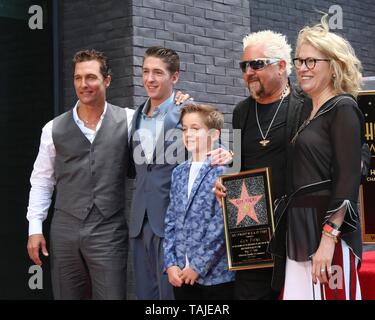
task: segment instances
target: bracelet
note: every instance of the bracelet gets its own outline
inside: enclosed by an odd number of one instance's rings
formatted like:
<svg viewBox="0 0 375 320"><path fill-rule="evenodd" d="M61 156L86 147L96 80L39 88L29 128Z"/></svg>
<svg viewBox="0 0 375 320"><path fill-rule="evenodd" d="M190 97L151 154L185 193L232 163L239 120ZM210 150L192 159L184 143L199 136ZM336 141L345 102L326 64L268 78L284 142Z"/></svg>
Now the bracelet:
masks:
<svg viewBox="0 0 375 320"><path fill-rule="evenodd" d="M327 220L326 223L327 224L333 228L333 229L338 230L340 229L339 226L336 225L336 224L329 220Z"/></svg>
<svg viewBox="0 0 375 320"><path fill-rule="evenodd" d="M338 242L337 238L338 237L324 230L322 230L322 234L327 236L333 239L336 244Z"/></svg>
<svg viewBox="0 0 375 320"><path fill-rule="evenodd" d="M332 226L327 223L323 226L323 230L324 230L329 233L336 237L340 235L341 232L337 229L333 228Z"/></svg>

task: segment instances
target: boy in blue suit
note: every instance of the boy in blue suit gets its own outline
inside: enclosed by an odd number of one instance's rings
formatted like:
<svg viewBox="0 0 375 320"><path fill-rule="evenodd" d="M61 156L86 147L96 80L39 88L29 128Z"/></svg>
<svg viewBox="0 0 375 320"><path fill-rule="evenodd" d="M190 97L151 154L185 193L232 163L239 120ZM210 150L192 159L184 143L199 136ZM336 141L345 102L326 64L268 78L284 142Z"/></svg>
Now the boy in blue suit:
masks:
<svg viewBox="0 0 375 320"><path fill-rule="evenodd" d="M210 106L199 104L189 104L181 109L181 121L183 129L183 141L186 148L192 155L192 161L188 160L174 169L172 173L172 183L170 195L170 202L165 219L164 260L164 266L167 273L169 282L173 285L174 293L177 300L193 299L216 300L233 298L233 288L234 272L228 271L224 234L223 216L212 189L217 178L225 172L225 166L210 166L210 157L206 156L213 148L214 142L218 140L223 123L223 115Z"/></svg>

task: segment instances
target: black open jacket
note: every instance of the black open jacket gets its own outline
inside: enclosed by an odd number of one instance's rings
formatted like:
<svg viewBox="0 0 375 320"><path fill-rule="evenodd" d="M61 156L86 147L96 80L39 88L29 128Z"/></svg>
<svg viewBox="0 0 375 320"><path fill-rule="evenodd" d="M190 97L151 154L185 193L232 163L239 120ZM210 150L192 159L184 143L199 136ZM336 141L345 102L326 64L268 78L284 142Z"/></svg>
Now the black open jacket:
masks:
<svg viewBox="0 0 375 320"><path fill-rule="evenodd" d="M273 238L270 244L269 249L273 254L275 264L272 285L274 289L281 289L283 286L285 274L286 246L286 214L284 214L292 198L295 197L290 195L296 193L292 184L293 152L292 143L287 143L287 176L286 197L280 202L276 211L277 221L277 229ZM298 89L296 91L303 100L299 103L293 105L294 115L290 114L290 109L288 114L287 125L290 129L288 137L289 142L302 124L310 115L312 108L311 100ZM357 218L355 230L346 230L345 235L343 232L343 237L348 244L349 242L359 258L362 252L360 240L360 223ZM370 160L370 155L368 145L363 143L361 157L363 163L362 172L362 178L366 177ZM330 189L329 183L324 183L297 191L298 195L309 194L313 193L319 190ZM356 211L356 206L354 202L352 204Z"/></svg>

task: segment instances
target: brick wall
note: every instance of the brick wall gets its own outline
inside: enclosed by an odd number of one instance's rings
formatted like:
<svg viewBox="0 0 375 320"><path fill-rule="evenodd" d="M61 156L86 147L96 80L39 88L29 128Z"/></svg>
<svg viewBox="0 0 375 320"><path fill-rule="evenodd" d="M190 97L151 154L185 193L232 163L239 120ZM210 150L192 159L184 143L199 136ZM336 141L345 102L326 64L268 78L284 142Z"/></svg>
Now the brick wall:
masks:
<svg viewBox="0 0 375 320"><path fill-rule="evenodd" d="M375 47L375 2L371 0L336 0L332 1L322 0L301 0L297 1L291 0L266 0L254 1L250 0L251 31L256 31L264 29L271 29L285 34L294 48L298 31L304 26L314 24L320 21L321 14L317 11L329 12L329 8L334 5L342 7L343 21L342 29L331 30L343 36L350 41L363 65L363 72L364 76L375 75L375 61L374 57Z"/></svg>
<svg viewBox="0 0 375 320"><path fill-rule="evenodd" d="M111 0L80 0L80 1L68 0L60 1L61 43L63 88L62 95L62 111L70 109L76 101L72 80L73 70L72 72L71 60L75 52L81 49L86 49L93 48L105 52L109 59L114 73L111 86L107 93L108 100L114 104L122 106L133 106L133 76L132 72L133 58L132 35L132 8L131 1Z"/></svg>
<svg viewBox="0 0 375 320"><path fill-rule="evenodd" d="M198 101L216 104L225 115L226 127L230 127L232 110L235 104L247 96L238 65L242 55L242 38L251 31L270 29L285 33L294 47L297 31L306 24L318 22L320 15L316 10L327 11L331 5L338 4L343 8L343 29L339 31L351 41L364 66L364 75L375 75L375 60L371 55L375 50L375 3L371 0L338 0L334 2L319 0L191 0L74 0L65 0L60 3L62 36L61 41L63 64L63 104L65 109L70 108L75 101L70 60L74 52L82 48L94 48L105 51L112 63L114 73L113 82L108 92L108 101L121 106L136 107L147 98L142 85L141 72L142 58L145 51L149 46L160 45L175 49L181 57L181 76L176 88L188 93ZM129 298L134 298L134 287L131 262L129 265ZM127 196L130 202L132 188L130 184Z"/></svg>
<svg viewBox="0 0 375 320"><path fill-rule="evenodd" d="M212 103L218 106L221 111L226 114L226 122L230 122L233 106L242 99L246 94L241 78L241 74L237 66L241 56L243 36L250 31L249 6L249 1L243 0L175 0L169 1L151 0L133 1L134 58L135 66L134 75L134 97L135 105L139 105L145 98L145 93L142 86L141 71L142 58L146 48L153 45L159 45L172 48L177 51L181 59L181 75L176 87L194 97L196 101Z"/></svg>
<svg viewBox="0 0 375 320"><path fill-rule="evenodd" d="M333 1L313 0L106 0L65 0L60 2L62 106L62 111L70 108L76 100L72 80L71 58L75 51L84 48L95 48L103 51L109 56L114 72L113 82L108 92L108 100L116 105L134 107L145 100L145 92L142 87L141 72L142 57L146 48L152 45L162 45L174 48L182 56L181 75L177 88L189 93L199 101L215 104L225 113L226 126L230 125L231 113L236 102L246 97L247 93L243 85L238 65L242 51L242 39L248 32L264 29L272 29L286 34L294 47L297 32L303 25L318 22L320 15L316 10L328 11L331 5L341 5L343 12L343 29L336 31L347 37L354 47L363 64L365 76L375 75L375 2L371 0L337 0ZM53 115L52 81L51 14L46 13L47 20L45 30L29 31L26 20L9 20L0 17L0 43L5 50L0 51L1 75L0 103L3 112L0 121L1 135L7 138L1 142L3 175L0 181L4 216L0 231L1 242L12 242L5 249L6 260L0 262L0 298L11 299L36 299L51 298L50 282L48 272L48 259L45 260L44 290L31 292L27 287L29 261L26 251L27 222L25 218L29 188L29 178L38 148L41 128ZM129 283L128 298L134 298L134 283L129 253ZM132 185L129 181L127 193L127 209L132 195ZM47 1L33 0L33 5ZM16 1L25 4L29 1Z"/></svg>
<svg viewBox="0 0 375 320"><path fill-rule="evenodd" d="M339 0L334 1L318 0L161 0L123 1L117 0L81 1L65 0L61 5L64 94L63 105L65 109L70 108L75 99L71 78L71 57L77 49L94 47L107 53L113 65L114 76L111 88L108 92L108 100L117 105L135 107L142 103L146 97L142 84L141 73L142 58L147 46L160 45L174 48L181 56L181 77L176 87L190 94L198 101L216 104L225 115L226 126L230 125L233 106L247 95L238 66L242 51L242 37L251 31L270 29L285 33L294 48L297 33L304 25L318 22L320 15L317 10L328 12L331 5L340 5L343 11L343 29L334 31L343 35L351 42L363 64L365 76L375 74L375 61L371 55L375 50L375 23L375 1Z"/></svg>

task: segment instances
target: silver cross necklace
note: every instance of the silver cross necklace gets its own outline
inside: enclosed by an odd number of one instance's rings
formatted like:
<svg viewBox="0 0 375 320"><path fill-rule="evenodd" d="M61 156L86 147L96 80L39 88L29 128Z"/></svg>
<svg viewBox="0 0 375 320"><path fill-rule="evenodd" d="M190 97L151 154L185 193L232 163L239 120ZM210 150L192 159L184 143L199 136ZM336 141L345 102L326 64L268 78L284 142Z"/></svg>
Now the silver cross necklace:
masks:
<svg viewBox="0 0 375 320"><path fill-rule="evenodd" d="M268 134L270 130L282 103L284 99L287 95L289 89L289 85L287 85L283 91L280 97L281 100L271 121L265 134L263 134L263 132L261 128L258 116L257 104L256 100L255 103L256 119L259 130L262 137L262 138L263 139L258 142L263 146L261 147L266 147L270 141L270 139L267 139Z"/></svg>

